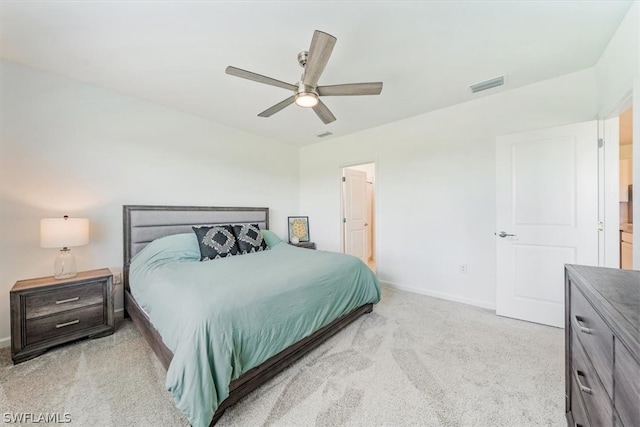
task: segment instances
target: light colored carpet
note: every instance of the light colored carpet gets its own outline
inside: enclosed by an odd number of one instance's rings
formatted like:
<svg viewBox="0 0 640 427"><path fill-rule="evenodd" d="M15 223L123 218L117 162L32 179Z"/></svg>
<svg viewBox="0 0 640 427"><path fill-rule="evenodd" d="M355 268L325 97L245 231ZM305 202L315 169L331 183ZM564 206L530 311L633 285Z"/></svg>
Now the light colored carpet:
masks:
<svg viewBox="0 0 640 427"><path fill-rule="evenodd" d="M565 426L564 413L564 332L559 329L498 317L489 310L384 288L382 302L375 307L373 313L364 316L274 379L227 411L218 424L224 426L524 426ZM189 424L174 407L171 397L164 389L165 372L144 340L130 321L121 322L114 336L80 342L58 348L30 361L12 366L8 349L0 350L0 413L70 413L72 426L180 426Z"/></svg>

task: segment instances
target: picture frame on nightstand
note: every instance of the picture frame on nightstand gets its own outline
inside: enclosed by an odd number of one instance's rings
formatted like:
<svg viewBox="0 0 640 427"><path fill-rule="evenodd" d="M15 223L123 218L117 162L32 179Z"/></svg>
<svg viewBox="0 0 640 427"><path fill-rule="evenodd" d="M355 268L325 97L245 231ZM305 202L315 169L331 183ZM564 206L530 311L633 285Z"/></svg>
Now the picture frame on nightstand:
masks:
<svg viewBox="0 0 640 427"><path fill-rule="evenodd" d="M290 243L310 242L309 224L308 216L288 216L288 238Z"/></svg>

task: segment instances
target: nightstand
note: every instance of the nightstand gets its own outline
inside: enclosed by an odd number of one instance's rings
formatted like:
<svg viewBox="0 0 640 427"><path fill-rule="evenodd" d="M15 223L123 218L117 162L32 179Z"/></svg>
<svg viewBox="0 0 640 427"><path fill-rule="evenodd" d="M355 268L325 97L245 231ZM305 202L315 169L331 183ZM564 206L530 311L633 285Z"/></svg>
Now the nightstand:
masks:
<svg viewBox="0 0 640 427"><path fill-rule="evenodd" d="M52 347L82 338L105 336L114 333L113 276L108 268L77 273L73 278L59 280L49 277L17 281L10 292L11 332L11 353L14 364L20 363L40 355Z"/></svg>
<svg viewBox="0 0 640 427"><path fill-rule="evenodd" d="M316 245L315 242L305 242L293 243L289 242L289 244L297 247L309 249L316 249Z"/></svg>

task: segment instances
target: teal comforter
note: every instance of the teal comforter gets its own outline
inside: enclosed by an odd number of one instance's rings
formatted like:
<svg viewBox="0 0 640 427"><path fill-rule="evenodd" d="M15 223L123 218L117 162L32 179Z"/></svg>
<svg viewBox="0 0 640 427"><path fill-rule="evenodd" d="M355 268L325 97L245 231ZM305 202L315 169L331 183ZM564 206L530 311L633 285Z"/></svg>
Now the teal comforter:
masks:
<svg viewBox="0 0 640 427"><path fill-rule="evenodd" d="M230 382L257 365L339 317L366 303L377 303L380 298L380 284L369 268L357 258L342 254L297 248L283 242L268 231L263 232L271 250L201 262L196 234L182 234L165 237L152 242L133 258L130 268L130 285L133 296L145 311L174 356L167 372L166 387L171 392L178 407L194 427L208 426L219 404L228 396Z"/></svg>

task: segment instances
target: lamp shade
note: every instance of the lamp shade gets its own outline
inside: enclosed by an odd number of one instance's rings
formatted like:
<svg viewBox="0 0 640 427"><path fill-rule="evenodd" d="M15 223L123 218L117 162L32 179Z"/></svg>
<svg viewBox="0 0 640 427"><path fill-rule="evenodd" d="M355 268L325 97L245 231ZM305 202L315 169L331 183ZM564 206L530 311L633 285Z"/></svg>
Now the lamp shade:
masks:
<svg viewBox="0 0 640 427"><path fill-rule="evenodd" d="M40 223L40 246L44 248L63 248L77 246L82 246L88 244L89 240L89 220L86 218L70 218L66 216L61 218L42 219Z"/></svg>

